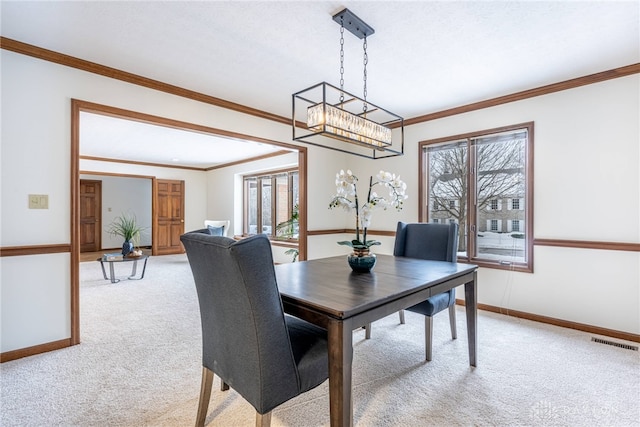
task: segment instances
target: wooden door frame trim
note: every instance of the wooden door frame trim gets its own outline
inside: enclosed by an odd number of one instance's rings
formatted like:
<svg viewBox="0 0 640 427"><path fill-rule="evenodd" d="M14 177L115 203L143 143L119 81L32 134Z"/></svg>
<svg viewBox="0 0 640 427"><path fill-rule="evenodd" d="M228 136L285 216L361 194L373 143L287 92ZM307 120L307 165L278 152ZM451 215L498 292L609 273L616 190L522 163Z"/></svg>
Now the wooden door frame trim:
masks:
<svg viewBox="0 0 640 427"><path fill-rule="evenodd" d="M97 222L100 226L100 232L96 234L96 238L97 242L94 243L94 250L91 252L100 251L102 248L102 204L102 180L94 179L84 179L80 178L80 182L82 185L82 181L86 181L95 183L99 183L100 192L99 197L99 208L96 210L98 218ZM82 232L81 230L79 234L81 236ZM94 229L95 231L95 224Z"/></svg>
<svg viewBox="0 0 640 427"><path fill-rule="evenodd" d="M71 336L69 340L70 345L80 344L79 275L80 252L79 225L79 193L80 171L80 140L79 129L81 112L88 112L139 121L174 128L202 132L221 136L274 145L298 151L299 183L301 191L299 204L300 220L299 260L307 260L307 173L308 151L307 147L277 141L181 121L76 99L71 99L71 150L70 197L71 201L70 222L70 295ZM157 204L155 191L152 191L152 219L157 216L156 210ZM152 189L157 187L156 176L148 176L152 181ZM156 251L155 239L152 239L152 254ZM104 175L113 175L108 173L100 173ZM136 177L145 177L140 175L132 175ZM84 171L84 174L92 173Z"/></svg>

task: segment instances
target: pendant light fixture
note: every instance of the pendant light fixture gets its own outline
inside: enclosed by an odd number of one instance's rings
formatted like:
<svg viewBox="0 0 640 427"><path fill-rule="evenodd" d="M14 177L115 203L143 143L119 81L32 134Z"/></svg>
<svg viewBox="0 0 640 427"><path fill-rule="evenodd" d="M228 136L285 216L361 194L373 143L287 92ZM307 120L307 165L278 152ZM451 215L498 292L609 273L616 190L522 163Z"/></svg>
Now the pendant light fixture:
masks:
<svg viewBox="0 0 640 427"><path fill-rule="evenodd" d="M346 8L333 16L333 20L340 25L340 88L325 82L317 84L292 95L292 118L293 140L317 146L373 159L403 155L404 147L404 127L403 118L367 101L367 37L374 33L375 30ZM359 97L344 90L344 29L363 40L364 57L363 62L363 96Z"/></svg>

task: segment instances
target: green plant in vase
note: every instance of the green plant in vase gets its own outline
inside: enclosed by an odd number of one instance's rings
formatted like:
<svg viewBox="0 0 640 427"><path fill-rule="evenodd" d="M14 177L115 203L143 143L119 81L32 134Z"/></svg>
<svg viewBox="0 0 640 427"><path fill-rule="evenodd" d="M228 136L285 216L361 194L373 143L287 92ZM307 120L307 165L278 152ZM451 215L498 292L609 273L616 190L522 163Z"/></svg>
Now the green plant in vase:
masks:
<svg viewBox="0 0 640 427"><path fill-rule="evenodd" d="M135 247L139 245L141 234L147 228L138 225L135 214L127 214L123 213L112 221L106 230L110 235L123 237L124 241L122 251L123 256L126 256L133 252Z"/></svg>

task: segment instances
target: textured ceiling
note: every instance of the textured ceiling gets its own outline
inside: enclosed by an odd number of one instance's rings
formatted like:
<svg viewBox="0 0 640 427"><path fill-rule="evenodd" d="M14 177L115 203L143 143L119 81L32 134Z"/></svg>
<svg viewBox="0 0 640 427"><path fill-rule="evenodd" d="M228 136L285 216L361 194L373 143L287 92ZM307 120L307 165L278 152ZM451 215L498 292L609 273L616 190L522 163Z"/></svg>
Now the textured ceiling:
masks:
<svg viewBox="0 0 640 427"><path fill-rule="evenodd" d="M182 130L103 115L81 112L80 117L80 142L82 155L117 160L132 161L206 169L218 165L231 163L242 159L259 157L277 152L283 152L283 148L266 144L214 136L202 133Z"/></svg>
<svg viewBox="0 0 640 427"><path fill-rule="evenodd" d="M290 116L291 94L321 81L339 83L339 27L330 17L346 6L377 31L368 39L368 99L406 118L414 117L640 62L639 1L472 1L397 1L339 2L335 1L259 2L236 1L46 2L2 2L2 36L182 87L286 117ZM358 95L362 90L362 47L360 39L345 33L345 89Z"/></svg>

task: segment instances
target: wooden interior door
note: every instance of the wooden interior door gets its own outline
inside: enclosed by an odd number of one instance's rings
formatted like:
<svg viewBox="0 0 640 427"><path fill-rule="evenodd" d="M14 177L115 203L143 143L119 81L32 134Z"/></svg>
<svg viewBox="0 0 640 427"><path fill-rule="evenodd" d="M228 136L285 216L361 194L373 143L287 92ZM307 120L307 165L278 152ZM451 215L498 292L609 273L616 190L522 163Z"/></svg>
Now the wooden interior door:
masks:
<svg viewBox="0 0 640 427"><path fill-rule="evenodd" d="M184 181L172 180L159 180L157 182L156 200L157 202L157 219L155 247L158 255L183 253L184 249L180 241L180 237L184 232Z"/></svg>
<svg viewBox="0 0 640 427"><path fill-rule="evenodd" d="M102 182L98 180L80 180L80 252L95 252L101 250L101 186Z"/></svg>

